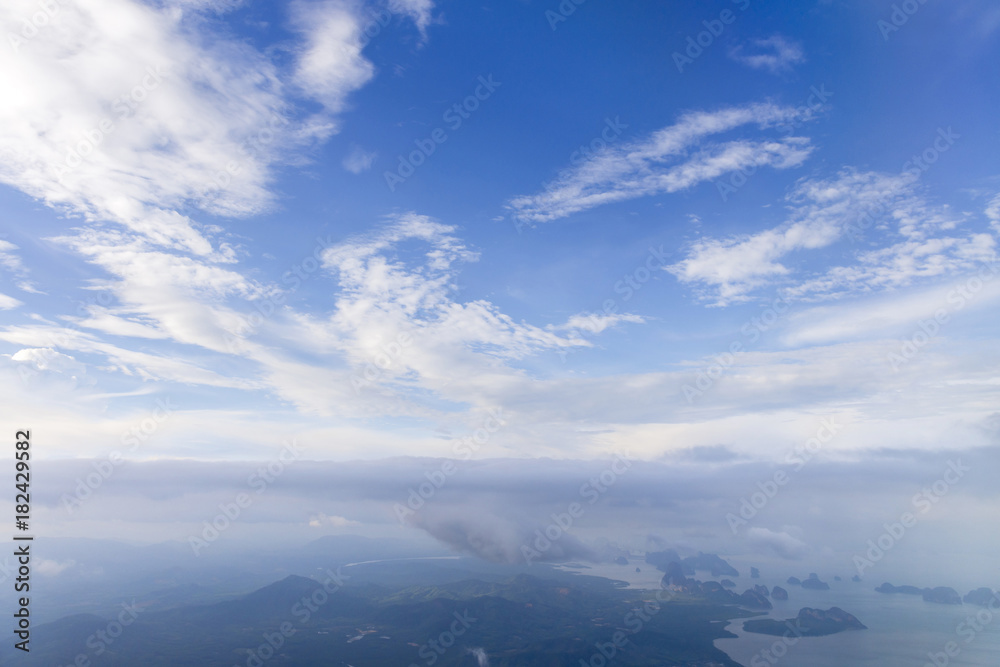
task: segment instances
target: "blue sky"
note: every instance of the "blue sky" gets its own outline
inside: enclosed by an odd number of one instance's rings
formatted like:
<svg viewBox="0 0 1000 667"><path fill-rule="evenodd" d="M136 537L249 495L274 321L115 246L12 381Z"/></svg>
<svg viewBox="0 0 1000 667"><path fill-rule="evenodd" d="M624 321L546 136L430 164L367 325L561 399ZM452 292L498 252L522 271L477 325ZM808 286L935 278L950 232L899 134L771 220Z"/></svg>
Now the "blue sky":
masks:
<svg viewBox="0 0 1000 667"><path fill-rule="evenodd" d="M335 2L62 5L33 32L18 21L38 8L30 2L8 8L7 86L4 181L6 365L31 388L10 398L43 412L62 405L90 432L131 417L157 395L192 400L176 421L203 433L205 458L252 456L277 429L391 440L378 453L434 453L433 434L460 434L492 406L523 404L525 421L505 453L529 456L538 437L555 456L594 456L608 440L575 435L567 417L614 386L635 387L588 419L619 445L659 422L663 441L641 445L650 458L676 446L739 445L717 420L744 420L763 405L800 422L910 386L929 400L940 400L921 367L935 356L945 382L973 383L983 401L996 380L987 362L966 377L965 350L992 350L991 308L999 283L988 283L906 368L892 370L888 355L934 312L929 299L948 309L948 290L994 262L998 217L996 90L988 63L995 61L997 12L988 2L923 5L904 23L881 3L673 3L659 7L525 2L469 5L396 0L385 5ZM415 341L360 392L351 381L379 349L401 333ZM747 343L706 397L683 393L734 342ZM249 411L265 424L262 441L232 443L226 416ZM843 368L809 395L833 354L884 371L862 380ZM59 447L60 457L98 454L102 438L87 435ZM343 441L320 449L323 457L352 458L370 450ZM783 313L771 326L742 329L779 297ZM849 410L860 423L890 419L873 408ZM97 147L73 169L72 146L88 152L96 136ZM270 317L249 329L240 321L265 310ZM930 164L906 164L927 150ZM173 455L165 441L152 457Z"/></svg>
<svg viewBox="0 0 1000 667"><path fill-rule="evenodd" d="M378 1L215 2L211 0L17 2L0 9L6 42L0 52L0 216L0 360L4 405L50 438L43 458L103 457L165 400L174 408L131 458L243 461L267 458L291 435L301 440L312 459L341 461L399 456L450 456L456 439L475 432L499 408L506 425L476 457L595 459L623 450L653 462L690 450L715 461L777 461L831 417L846 427L822 455L833 461L868 461L886 448L928 453L992 446L997 442L997 236L1000 232L996 64L1000 51L1000 10L987 0L920 4L860 1L611 3Z"/></svg>

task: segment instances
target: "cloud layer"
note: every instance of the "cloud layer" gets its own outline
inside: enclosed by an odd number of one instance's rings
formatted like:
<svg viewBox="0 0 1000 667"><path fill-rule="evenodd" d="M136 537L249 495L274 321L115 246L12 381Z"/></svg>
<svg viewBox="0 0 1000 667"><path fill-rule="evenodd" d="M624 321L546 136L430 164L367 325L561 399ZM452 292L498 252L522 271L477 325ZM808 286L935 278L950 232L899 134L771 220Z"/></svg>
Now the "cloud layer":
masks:
<svg viewBox="0 0 1000 667"><path fill-rule="evenodd" d="M605 148L578 166L564 170L542 193L512 198L506 206L516 218L533 223L551 221L604 204L664 193L678 192L735 171L766 166L785 169L800 165L813 150L808 139L799 137L763 138L735 138L712 141L711 137L747 128L759 131L809 119L814 113L806 108L785 107L769 104L755 104L715 111L686 113L677 122L641 139Z"/></svg>

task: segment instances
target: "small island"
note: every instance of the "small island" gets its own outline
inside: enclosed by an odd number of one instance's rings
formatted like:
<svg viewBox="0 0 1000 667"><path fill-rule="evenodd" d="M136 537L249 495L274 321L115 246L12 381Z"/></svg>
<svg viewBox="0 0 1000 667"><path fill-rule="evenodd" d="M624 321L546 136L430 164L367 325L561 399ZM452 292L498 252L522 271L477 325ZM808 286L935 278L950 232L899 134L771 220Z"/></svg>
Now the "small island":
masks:
<svg viewBox="0 0 1000 667"><path fill-rule="evenodd" d="M994 593L990 588L982 587L970 592L964 596L963 601L968 604L983 606L992 606L994 598L1000 603L1000 592Z"/></svg>
<svg viewBox="0 0 1000 667"><path fill-rule="evenodd" d="M923 590L914 586L905 585L901 586L895 586L888 582L885 582L874 589L878 592L886 594L897 594L922 595Z"/></svg>
<svg viewBox="0 0 1000 667"><path fill-rule="evenodd" d="M771 609L772 605L770 601L758 592L749 589L739 596L738 601L740 605L750 609Z"/></svg>
<svg viewBox="0 0 1000 667"><path fill-rule="evenodd" d="M808 578L801 582L801 586L806 589L819 590L829 590L830 586L825 582L821 581L816 573L810 573Z"/></svg>
<svg viewBox="0 0 1000 667"><path fill-rule="evenodd" d="M905 585L901 586L895 586L890 583L886 582L875 588L875 591L886 594L896 594L921 595L924 601L941 604L962 604L962 599L954 588L946 587L925 588L921 589L914 586Z"/></svg>
<svg viewBox="0 0 1000 667"><path fill-rule="evenodd" d="M777 636L803 636L814 637L830 635L849 630L863 630L868 629L856 617L837 607L832 607L827 610L808 608L802 608L796 618L788 619L784 621L772 619L758 619L745 621L743 625L744 631Z"/></svg>
<svg viewBox="0 0 1000 667"><path fill-rule="evenodd" d="M943 587L928 588L923 590L922 597L924 601L940 604L946 604L961 605L962 601L961 597L954 588Z"/></svg>

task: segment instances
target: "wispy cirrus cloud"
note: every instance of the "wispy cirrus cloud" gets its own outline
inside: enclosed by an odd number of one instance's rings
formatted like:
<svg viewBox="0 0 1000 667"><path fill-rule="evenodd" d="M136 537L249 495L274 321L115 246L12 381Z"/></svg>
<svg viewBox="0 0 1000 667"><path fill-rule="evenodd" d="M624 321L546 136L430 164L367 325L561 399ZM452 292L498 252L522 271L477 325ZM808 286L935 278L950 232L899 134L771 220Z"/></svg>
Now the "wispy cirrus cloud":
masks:
<svg viewBox="0 0 1000 667"><path fill-rule="evenodd" d="M277 59L273 52L260 52L247 42L211 32L211 26L199 12L217 12L214 3L169 3L161 7L127 0L63 4L38 34L0 53L0 84L13 93L0 99L0 180L51 205L94 222L119 224L152 246L218 261L232 261L232 255L217 246L216 231L192 218L192 209L230 218L262 213L273 205L272 183L276 167L303 161L301 150L334 133L348 97L374 77L374 66L363 54L364 5L346 0L291 3L287 19L300 40L290 46L291 59ZM12 34L21 31L21 20L39 9L32 0L16 0L0 8L0 27ZM306 112L304 103L313 100L324 105L321 113Z"/></svg>
<svg viewBox="0 0 1000 667"><path fill-rule="evenodd" d="M270 206L270 167L293 139L284 130L288 108L275 64L243 43L225 39L203 40L186 20L188 14L122 0L68 4L52 16L51 24L16 50L6 49L0 55L0 84L17 93L0 99L0 180L50 204L91 220L117 223L154 244L206 257L214 253L205 229L178 209L188 204L221 215L248 215ZM32 2L14 2L0 10L0 23L13 28L23 12L36 7ZM248 145L264 129L272 132L272 141Z"/></svg>
<svg viewBox="0 0 1000 667"><path fill-rule="evenodd" d="M26 292L37 293L38 289L35 286L28 278L28 271L18 253L19 247L8 241L0 239L0 266L14 277L16 281L16 287Z"/></svg>
<svg viewBox="0 0 1000 667"><path fill-rule="evenodd" d="M6 294L0 293L0 310L10 310L18 307L24 303L19 300Z"/></svg>
<svg viewBox="0 0 1000 667"><path fill-rule="evenodd" d="M498 404L498 392L527 380L514 362L542 351L591 346L572 326L541 327L515 320L487 300L460 301L454 288L462 264L478 260L479 255L455 235L456 228L415 213L396 215L369 234L345 240L323 252L323 264L337 283L337 297L328 315L295 313L293 329L287 329L287 345L312 349L332 356L343 369L333 373L341 378L328 390L314 391L319 376L330 377L329 363L314 367L276 362L268 368L280 393L306 410L341 411L345 393L356 406L358 398L351 385L360 371L403 334L408 345L381 370L370 391L362 392L361 401L375 400L379 411L425 412L426 407L441 399L483 410ZM601 323L600 330L619 322L637 321L626 317ZM399 259L404 251L409 260Z"/></svg>
<svg viewBox="0 0 1000 667"><path fill-rule="evenodd" d="M326 280L335 297L328 305L307 312L285 305L255 327L246 328L246 305L260 299L284 301L280 288L251 281L229 265L210 265L193 258L152 249L113 230L80 230L76 236L58 239L113 275L105 286L118 297L114 305L85 307L79 316L63 316L74 328L46 321L0 329L0 339L24 347L49 341L110 373L137 376L152 381L273 392L300 413L346 418L361 415L413 415L442 418L441 402L469 411L470 418L499 404L501 395L530 381L517 362L544 351L594 346L582 333L597 334L621 323L643 323L644 319L625 314L604 317L575 315L560 325L538 326L514 319L486 299L461 301L454 290L462 266L480 257L455 234L456 228L414 213L393 215L370 232L332 244L320 255L326 272L314 280ZM365 368L378 369L373 377Z"/></svg>
<svg viewBox="0 0 1000 667"><path fill-rule="evenodd" d="M281 364L281 356L252 341L245 345L243 366L226 368L232 333L244 323L247 305L274 292L254 279L240 261L246 255L222 226L200 223L199 213L231 218L253 216L274 206L273 178L280 166L303 163L306 149L338 131L339 118L351 94L372 79L375 69L363 53L363 26L367 16L362 3L343 0L292 3L285 16L298 40L286 45L287 58L214 30L210 13L233 9L213 2L172 2L160 5L121 0L62 4L37 34L0 53L0 83L13 92L0 100L0 180L78 219L77 225L50 239L100 270L84 287L99 287L114 297L107 305L91 306L25 326L6 326L2 339L25 347L62 347L109 372L162 381L246 389L268 386L257 378L261 366ZM22 20L39 9L32 0L16 0L0 8L0 27L19 34ZM25 273L12 245L0 247L6 267L19 275ZM406 3L416 21L433 5ZM0 308L15 308L21 301L3 295Z"/></svg>
<svg viewBox="0 0 1000 667"><path fill-rule="evenodd" d="M985 210L985 214L995 232L1000 234L1000 195L997 195L989 202Z"/></svg>
<svg viewBox="0 0 1000 667"><path fill-rule="evenodd" d="M727 140L709 141L713 136L748 127L765 130L780 124L806 120L814 114L809 109L786 107L763 103L712 111L690 112L680 117L677 122L639 140L605 148L579 165L564 171L541 193L511 199L506 205L514 217L529 222L547 222L604 204L664 193L680 191L736 170L766 166L781 169L799 166L813 150L808 138L796 137L761 139L736 138Z"/></svg>
<svg viewBox="0 0 1000 667"><path fill-rule="evenodd" d="M692 244L685 259L666 268L682 282L699 286L702 298L712 305L721 306L748 300L755 289L781 281L786 296L812 300L906 285L919 278L946 275L992 258L996 241L990 234L970 233L965 236L946 236L964 221L944 206L933 206L917 193L913 174L893 175L847 169L828 179L804 179L786 197L791 209L784 224L755 233L725 238L704 237ZM834 266L807 276L798 277L785 261L793 252L825 248L842 239L860 220L879 219L873 234L882 226L889 241L881 249L857 251L850 265Z"/></svg>
<svg viewBox="0 0 1000 667"><path fill-rule="evenodd" d="M395 13L405 15L412 19L413 22L420 32L422 38L426 39L426 31L433 19L432 14L434 6L433 0L389 0L389 9Z"/></svg>
<svg viewBox="0 0 1000 667"><path fill-rule="evenodd" d="M773 74L778 74L790 71L794 66L805 61L804 50L800 44L777 34L767 38L754 40L746 44L737 45L729 51L729 57L739 63L752 68L766 70Z"/></svg>

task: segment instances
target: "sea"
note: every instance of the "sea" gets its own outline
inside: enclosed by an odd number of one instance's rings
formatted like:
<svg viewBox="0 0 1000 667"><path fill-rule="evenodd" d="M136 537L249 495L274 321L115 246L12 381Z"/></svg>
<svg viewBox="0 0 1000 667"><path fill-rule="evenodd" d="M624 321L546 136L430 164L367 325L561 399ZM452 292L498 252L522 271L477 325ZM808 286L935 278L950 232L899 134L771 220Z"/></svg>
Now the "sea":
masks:
<svg viewBox="0 0 1000 667"><path fill-rule="evenodd" d="M745 576L737 578L737 594L756 583L768 586L780 585L790 593L787 601L771 600L774 609L753 618L791 619L803 606L824 609L837 606L858 618L869 629L843 632L825 637L803 637L793 643L774 636L745 632L742 627L745 617L731 621L726 629L738 637L716 640L715 646L745 667L854 667L1000 667L1000 611L968 604L948 605L925 602L920 596L876 593L873 582L827 581L832 590L818 591L787 584L784 580L763 578L752 580ZM585 568L571 565L565 568L583 574L625 581L633 588L658 589L662 574L647 564L638 564L642 572L634 573L635 565L591 565ZM704 572L696 577L705 581ZM968 590L958 590L961 596Z"/></svg>

